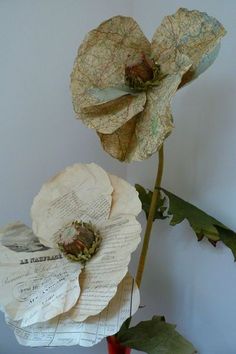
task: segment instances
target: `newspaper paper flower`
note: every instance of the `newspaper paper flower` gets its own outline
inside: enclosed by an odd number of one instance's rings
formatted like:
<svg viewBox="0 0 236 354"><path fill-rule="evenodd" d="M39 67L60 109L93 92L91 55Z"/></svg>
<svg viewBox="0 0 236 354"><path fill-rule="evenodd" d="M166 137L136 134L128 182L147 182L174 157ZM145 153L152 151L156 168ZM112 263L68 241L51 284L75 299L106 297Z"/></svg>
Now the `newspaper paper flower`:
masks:
<svg viewBox="0 0 236 354"><path fill-rule="evenodd" d="M32 223L32 230L20 222L11 224L0 230L1 255L0 260L0 303L9 324L15 329L15 333L20 343L32 346L80 345L87 346L94 345L104 337L116 333L124 321L137 310L139 303L139 292L132 278L127 272L131 254L136 248L140 240L141 228L135 217L141 210L141 204L135 189L122 179L107 173L95 164L76 164L66 169L46 183L35 198L31 209Z"/></svg>
<svg viewBox="0 0 236 354"><path fill-rule="evenodd" d="M165 17L150 43L144 35L137 23L130 17L116 16L104 22L96 29L89 32L79 49L71 76L71 85L73 105L76 114L89 128L93 128L97 131L104 149L112 156L122 161L142 160L147 158L157 151L163 143L164 139L169 135L173 127L170 105L171 100L178 88L196 78L212 64L216 57L219 50L220 39L224 36L225 31L222 25L215 19L202 12L189 10L181 8L174 15Z"/></svg>

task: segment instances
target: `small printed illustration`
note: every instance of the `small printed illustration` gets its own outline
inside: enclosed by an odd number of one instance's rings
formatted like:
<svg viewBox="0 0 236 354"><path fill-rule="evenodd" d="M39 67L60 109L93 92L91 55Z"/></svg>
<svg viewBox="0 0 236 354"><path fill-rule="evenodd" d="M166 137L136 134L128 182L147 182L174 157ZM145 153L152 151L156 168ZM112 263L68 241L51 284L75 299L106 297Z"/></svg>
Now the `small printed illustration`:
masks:
<svg viewBox="0 0 236 354"><path fill-rule="evenodd" d="M17 252L33 252L44 251L48 249L49 248L45 246L40 243L39 240L34 234L31 229L27 227L27 230L25 225L21 223L17 223L19 224L10 225L6 228L3 236L1 237L0 235L0 241L2 246L6 247L12 251Z"/></svg>

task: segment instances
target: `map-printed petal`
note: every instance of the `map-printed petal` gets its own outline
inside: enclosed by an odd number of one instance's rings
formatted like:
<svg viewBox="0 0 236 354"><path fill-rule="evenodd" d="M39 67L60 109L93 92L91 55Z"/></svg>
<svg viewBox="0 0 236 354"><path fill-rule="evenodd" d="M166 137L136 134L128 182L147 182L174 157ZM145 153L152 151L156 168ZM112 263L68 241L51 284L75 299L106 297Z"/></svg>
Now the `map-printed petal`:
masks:
<svg viewBox="0 0 236 354"><path fill-rule="evenodd" d="M136 139L135 138L135 128L138 115L131 119L113 133L111 134L104 134L98 133L104 150L108 153L115 158L120 160L121 161L125 161L135 143Z"/></svg>
<svg viewBox="0 0 236 354"><path fill-rule="evenodd" d="M160 85L151 89L147 95L147 102L144 110L137 120L135 131L136 139L136 145L133 149L128 157L128 160L133 161L137 161L145 159L149 157L159 149L163 143L166 137L170 134L173 127L172 117L170 107L170 103L181 81L183 75L189 68L191 64L188 58L184 55L177 53L175 63L171 63L172 74L168 75L161 81Z"/></svg>
<svg viewBox="0 0 236 354"><path fill-rule="evenodd" d="M152 44L152 51L157 61L161 64L164 71L168 72L168 65L176 59L176 50L188 56L191 60L193 64L189 71L184 78L184 84L194 79L209 67L214 61L218 53L220 40L227 33L219 21L203 12L200 12L196 10L190 11L184 8L181 8L173 15L165 17L160 26L156 31L153 37Z"/></svg>
<svg viewBox="0 0 236 354"><path fill-rule="evenodd" d="M150 54L150 44L144 35L137 23L130 17L116 16L104 22L96 29L89 32L79 49L78 53L71 76L71 83L72 99L75 112L80 119L85 120L85 124L91 127L89 118L91 114L83 112L83 107L87 107L96 105L97 101L95 97L88 94L91 88L101 88L110 87L116 85L124 84L125 68L128 58L135 61L139 57L141 52L146 54ZM138 113L135 107L141 98L129 96L129 110ZM103 107L97 107L96 115L99 115L101 120L103 116L109 120L114 113L108 111L98 110ZM127 110L123 110L120 114L121 123L116 129L132 117L126 118ZM92 122L92 127L99 130L99 122L96 123ZM141 94L142 100L145 100Z"/></svg>
<svg viewBox="0 0 236 354"><path fill-rule="evenodd" d="M94 128L97 132L105 134L111 134L131 119L138 113L143 111L145 105L146 99L146 93L142 92L135 96L127 94L115 100L110 101L102 104L96 105L92 105L88 107L84 107L80 113L80 117L86 125L90 128Z"/></svg>

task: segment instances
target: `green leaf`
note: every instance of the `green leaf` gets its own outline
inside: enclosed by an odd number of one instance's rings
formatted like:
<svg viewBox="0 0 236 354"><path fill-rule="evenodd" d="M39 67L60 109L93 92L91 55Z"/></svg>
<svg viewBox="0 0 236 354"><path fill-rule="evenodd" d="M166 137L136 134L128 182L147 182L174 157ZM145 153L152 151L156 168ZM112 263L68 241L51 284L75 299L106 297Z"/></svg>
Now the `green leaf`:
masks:
<svg viewBox="0 0 236 354"><path fill-rule="evenodd" d="M214 247L218 241L222 241L226 246L230 248L236 261L236 233L220 222L197 207L179 197L163 188L159 190L165 195L159 199L159 200L154 220L157 219L161 220L171 216L170 225L174 226L186 219L189 223L196 235L200 242L205 236ZM152 191L147 191L140 185L136 185L136 188L139 194L139 197L142 203L142 206L147 218L148 216L152 195ZM169 202L166 207L167 197Z"/></svg>
<svg viewBox="0 0 236 354"><path fill-rule="evenodd" d="M122 325L118 333L116 335L118 339L119 337L121 334L121 333L125 333L129 328L132 317L129 317Z"/></svg>
<svg viewBox="0 0 236 354"><path fill-rule="evenodd" d="M165 322L165 318L161 316L155 316L150 320L141 322L134 327L122 331L118 333L118 339L122 345L141 351L143 351L149 354L190 354L197 353L192 344L179 334L175 329L176 326Z"/></svg>
<svg viewBox="0 0 236 354"><path fill-rule="evenodd" d="M139 194L139 199L140 199L142 204L142 208L144 211L146 215L146 218L148 218L148 215L152 197L153 193L150 191L148 190L147 192L141 185L137 184L135 186L136 189ZM156 219L160 219L162 220L167 218L168 217L164 215L166 208L164 205L166 201L166 200L165 196L164 198L159 198L156 212L154 217L154 221Z"/></svg>
<svg viewBox="0 0 236 354"><path fill-rule="evenodd" d="M230 248L234 256L235 261L236 259L236 233L235 233L231 230L226 228L215 225L217 230L218 230L220 236L220 240L228 247Z"/></svg>
<svg viewBox="0 0 236 354"><path fill-rule="evenodd" d="M169 200L169 207L167 213L169 216L173 216L170 222L170 225L175 225L181 223L185 219L187 219L190 225L195 232L200 241L205 235L210 241L217 242L219 239L219 234L214 224L225 228L226 227L214 218L210 216L200 209L170 192L162 188L162 190Z"/></svg>
<svg viewBox="0 0 236 354"><path fill-rule="evenodd" d="M186 218L194 231L199 241L200 241L205 237L215 246L220 239L224 244L230 248L236 260L236 233L223 224L213 217L209 215L197 207L182 199L178 197L172 193L162 188L161 189L168 198L169 200L169 207L167 212L172 218L169 225L175 225L181 222Z"/></svg>

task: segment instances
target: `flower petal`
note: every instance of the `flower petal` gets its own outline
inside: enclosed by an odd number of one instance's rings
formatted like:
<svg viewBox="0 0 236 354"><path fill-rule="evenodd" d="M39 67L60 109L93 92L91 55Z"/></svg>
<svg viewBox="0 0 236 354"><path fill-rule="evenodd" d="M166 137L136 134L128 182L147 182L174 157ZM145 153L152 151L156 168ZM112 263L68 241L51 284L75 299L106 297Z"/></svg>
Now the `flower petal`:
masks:
<svg viewBox="0 0 236 354"><path fill-rule="evenodd" d="M136 312L138 308L140 300L139 295L139 291L131 276L128 273L119 285L116 294L107 307L98 315L91 317L83 322L75 322L66 314L58 316L50 321L33 325L22 329L19 322L8 320L8 324L14 329L16 337L19 343L23 345L35 347L38 346L63 346L80 345L85 347L89 347L96 344L106 337L117 333L125 320Z"/></svg>
<svg viewBox="0 0 236 354"><path fill-rule="evenodd" d="M55 235L64 225L74 220L81 220L85 222L91 222L95 225L109 218L112 197L111 196L113 189L109 178L107 174L102 168L95 164L76 164L69 167L43 185L39 193L35 198L32 206L31 213L33 224L33 230L43 244L50 247L58 247L55 243Z"/></svg>
<svg viewBox="0 0 236 354"><path fill-rule="evenodd" d="M142 92L135 96L131 95L124 95L118 99L114 100L98 105L92 105L88 107L84 107L79 114L84 123L90 128L94 128L97 132L105 134L111 134L127 122L138 113L143 111L145 105L146 99L146 93ZM92 100L89 100L91 104L92 104Z"/></svg>
<svg viewBox="0 0 236 354"><path fill-rule="evenodd" d="M113 188L112 203L110 218L113 218L122 214L128 214L136 216L141 212L142 206L136 189L123 179L118 177L114 175L109 175Z"/></svg>
<svg viewBox="0 0 236 354"><path fill-rule="evenodd" d="M188 76L184 77L184 84L194 79L209 67L215 59L219 50L220 39L226 34L224 27L214 18L209 16L205 13L194 10L190 11L184 8L181 8L173 15L165 17L159 28L156 31L153 37L152 44L152 50L157 61L161 64L164 71L168 72L168 67L175 59L177 51L186 55L191 59L192 63Z"/></svg>
<svg viewBox="0 0 236 354"><path fill-rule="evenodd" d="M141 111L145 101L145 95L143 94L134 97L127 95L116 103L112 103L115 107L116 125L112 129L112 122L115 124L112 111L109 104L96 107L95 113L91 114L84 112L83 107L95 106L99 102L88 92L92 88L98 88L113 87L117 85L124 84L125 66L128 58L135 61L139 56L141 51L150 55L150 44L144 35L137 23L130 17L116 16L104 22L96 29L89 32L79 49L78 53L71 76L71 83L72 99L75 113L90 127L94 128L102 133L112 133L111 129L116 130L126 121L131 118L131 112L134 115ZM104 130L106 125L110 126L110 131ZM123 108L128 105L129 110Z"/></svg>
<svg viewBox="0 0 236 354"><path fill-rule="evenodd" d="M85 271L80 275L81 294L77 304L70 312L70 316L76 321L83 321L87 318L101 312L107 305L116 293L118 285L127 272L131 254L137 247L140 241L141 227L133 215L129 215L125 214L109 219L100 230L100 233L102 237L102 243L98 252L86 265Z"/></svg>
<svg viewBox="0 0 236 354"><path fill-rule="evenodd" d="M47 254L46 250L48 250L48 256L52 251L40 243L38 238L34 234L31 228L30 228L18 220L17 222L11 223L0 229L0 236L1 256L0 263L8 263L10 264L19 262L23 259L28 257L29 253L35 256L41 256L41 252L44 251L43 255Z"/></svg>
<svg viewBox="0 0 236 354"><path fill-rule="evenodd" d="M80 293L80 289L78 279L81 269L80 263L70 263L59 255L57 250L42 251L40 257L35 257L33 253L29 253L28 258L23 259L24 263L22 265L13 258L11 262L0 264L0 279L1 285L0 290L1 308L12 320L21 320L21 326L27 326L39 322L46 321L58 315L71 309L77 301Z"/></svg>
<svg viewBox="0 0 236 354"><path fill-rule="evenodd" d="M135 129L137 118L140 115L137 115L131 119L113 133L111 134L98 134L100 138L103 147L105 151L115 158L119 159L121 161L125 161L127 157L130 153L136 141L135 134Z"/></svg>
<svg viewBox="0 0 236 354"><path fill-rule="evenodd" d="M172 74L168 75L161 81L159 86L151 88L147 95L147 101L145 109L138 119L135 128L136 144L127 158L130 161L137 161L145 159L149 157L159 149L163 143L165 139L170 133L173 127L172 117L170 107L170 102L178 87L181 81L183 74L187 71L191 64L188 58L184 55L176 53L176 60L171 66Z"/></svg>
<svg viewBox="0 0 236 354"><path fill-rule="evenodd" d="M138 92L136 92L127 86L123 85L123 86L110 87L102 88L94 88L88 89L88 93L92 96L96 98L98 101L98 105L112 101L116 100L118 98L122 97L122 96L130 94L134 96L138 95Z"/></svg>

